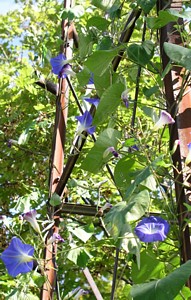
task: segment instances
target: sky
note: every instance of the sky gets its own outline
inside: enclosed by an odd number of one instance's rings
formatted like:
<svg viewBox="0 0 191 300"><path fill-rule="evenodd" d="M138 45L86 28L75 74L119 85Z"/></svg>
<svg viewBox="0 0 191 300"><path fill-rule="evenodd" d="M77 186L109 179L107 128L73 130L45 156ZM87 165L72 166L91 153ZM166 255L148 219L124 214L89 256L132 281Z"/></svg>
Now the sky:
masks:
<svg viewBox="0 0 191 300"><path fill-rule="evenodd" d="M13 10L18 7L18 4L15 4L14 0L0 0L0 12L1 14L5 14L8 12L6 11Z"/></svg>
<svg viewBox="0 0 191 300"><path fill-rule="evenodd" d="M9 10L13 10L19 7L19 4L16 4L14 0L0 0L0 14L6 14ZM61 3L63 0L58 1Z"/></svg>

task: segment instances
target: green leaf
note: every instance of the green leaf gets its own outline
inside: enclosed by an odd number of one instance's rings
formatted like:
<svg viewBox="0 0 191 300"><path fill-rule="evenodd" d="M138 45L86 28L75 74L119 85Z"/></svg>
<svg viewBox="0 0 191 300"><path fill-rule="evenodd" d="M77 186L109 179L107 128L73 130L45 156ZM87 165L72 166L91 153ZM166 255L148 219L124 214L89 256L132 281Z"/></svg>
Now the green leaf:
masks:
<svg viewBox="0 0 191 300"><path fill-rule="evenodd" d="M156 191L157 187L156 181L154 176L152 174L149 176L144 180L140 183L143 187L144 186L151 191L154 191L152 192Z"/></svg>
<svg viewBox="0 0 191 300"><path fill-rule="evenodd" d="M104 36L99 44L98 43L97 49L100 50L109 50L112 46L113 40L112 38L108 36Z"/></svg>
<svg viewBox="0 0 191 300"><path fill-rule="evenodd" d="M92 0L91 3L95 6L103 10L107 10L107 9L111 8L112 5L116 2L118 1L115 0Z"/></svg>
<svg viewBox="0 0 191 300"><path fill-rule="evenodd" d="M97 93L99 97L100 98L107 89L109 86L110 88L111 80L111 75L109 70L108 70L101 76L94 75L94 83Z"/></svg>
<svg viewBox="0 0 191 300"><path fill-rule="evenodd" d="M137 157L134 157L134 154L129 154L128 157L122 158L117 164L114 171L114 175L115 181L117 185L125 196L125 199L127 199L141 183L147 179L152 174L149 167L145 167L144 169L137 159Z"/></svg>
<svg viewBox="0 0 191 300"><path fill-rule="evenodd" d="M34 284L36 284L39 288L42 287L42 286L46 280L45 276L43 276L37 272L32 272L31 277L31 278L34 282Z"/></svg>
<svg viewBox="0 0 191 300"><path fill-rule="evenodd" d="M176 63L181 66L184 67L190 71L191 71L191 49L188 49L182 46L177 45L165 42L164 45L164 49L166 53L173 62Z"/></svg>
<svg viewBox="0 0 191 300"><path fill-rule="evenodd" d="M78 78L79 85L84 86L88 84L89 80L91 75L89 70L85 67L83 70L76 74L77 80Z"/></svg>
<svg viewBox="0 0 191 300"><path fill-rule="evenodd" d="M162 9L159 13L158 17L150 17L146 18L148 27L151 29L158 29L164 26L170 22L176 22L178 19L178 17L170 13L170 11L164 10L162 12Z"/></svg>
<svg viewBox="0 0 191 300"><path fill-rule="evenodd" d="M71 232L77 237L85 243L89 240L94 233L94 227L93 223L90 223L90 224L83 226L77 227L71 228L73 227L68 227L68 230Z"/></svg>
<svg viewBox="0 0 191 300"><path fill-rule="evenodd" d="M150 202L150 196L148 190L144 190L139 193L135 195L132 196L128 202L128 205L126 209L126 217L128 221L128 222L133 221L135 221L141 218L145 213L148 209Z"/></svg>
<svg viewBox="0 0 191 300"><path fill-rule="evenodd" d="M148 252L148 250L145 250L140 253L141 267L139 270L135 262L133 262L132 267L132 279L135 284L137 284L153 279L151 280L158 278L163 278L165 274L165 264L166 263L162 262L154 256L153 252Z"/></svg>
<svg viewBox="0 0 191 300"><path fill-rule="evenodd" d="M124 202L121 202L114 206L107 214L104 219L105 224L108 231L111 235L117 242L117 246L123 249L128 253L135 254L137 258L138 269L140 266L140 243L136 236L132 233L132 229L129 222L137 220L143 215L148 208L150 201L149 193L146 189L138 194L133 196L128 203Z"/></svg>
<svg viewBox="0 0 191 300"><path fill-rule="evenodd" d="M155 86L150 87L152 88L148 88L144 87L143 90L144 95L148 98L149 98L154 94L159 91L159 87L155 85Z"/></svg>
<svg viewBox="0 0 191 300"><path fill-rule="evenodd" d="M148 64L154 53L154 46L152 42L150 41L145 41L142 45L134 44L130 45L127 49L127 54L129 59L133 61L137 64L143 66L144 66L147 64Z"/></svg>
<svg viewBox="0 0 191 300"><path fill-rule="evenodd" d="M30 136L29 128L28 128L24 130L19 137L18 142L19 145L22 145L27 144L28 141Z"/></svg>
<svg viewBox="0 0 191 300"><path fill-rule="evenodd" d="M150 10L154 7L157 0L138 0L137 3L143 10L146 14L150 12Z"/></svg>
<svg viewBox="0 0 191 300"><path fill-rule="evenodd" d="M84 13L84 7L81 5L77 5L73 7L68 9L64 9L62 13L61 18L65 20L67 19L69 20L73 20L74 18L78 18L82 16Z"/></svg>
<svg viewBox="0 0 191 300"><path fill-rule="evenodd" d="M181 289L191 274L191 260L189 260L163 279L161 279L142 284L134 285L131 290L131 294L134 300L140 300L144 299L145 300L173 300L178 293Z"/></svg>
<svg viewBox="0 0 191 300"><path fill-rule="evenodd" d="M95 52L88 58L84 64L84 65L88 67L88 69L96 75L101 76L105 73L105 71L109 68L111 63L113 59L118 53L120 49L118 47L117 49L107 50L99 50Z"/></svg>
<svg viewBox="0 0 191 300"><path fill-rule="evenodd" d="M107 148L113 146L116 150L118 141L121 137L121 133L115 129L109 128L105 130L99 135L99 136L93 147L89 152L86 157L83 161L81 167L83 169L96 174L107 161L111 158L112 154L107 156L105 159L103 156L103 154Z"/></svg>
<svg viewBox="0 0 191 300"><path fill-rule="evenodd" d="M19 197L19 199L18 199L16 204L14 208L14 210L18 212L29 211L31 207L32 202L38 203L39 196L38 192L34 192L36 191L32 192L29 194L24 195L26 196Z"/></svg>
<svg viewBox="0 0 191 300"><path fill-rule="evenodd" d="M180 11L173 9L167 9L167 10L170 14L179 18L191 19L191 11L187 10L189 11L183 11L185 10Z"/></svg>
<svg viewBox="0 0 191 300"><path fill-rule="evenodd" d="M35 126L35 122L34 121L30 121L26 126L26 127L21 134L18 139L18 144L21 145L27 144L31 134L31 131L34 130Z"/></svg>
<svg viewBox="0 0 191 300"><path fill-rule="evenodd" d="M107 121L111 114L115 112L121 101L121 93L125 90L125 86L122 83L118 82L120 83L115 83L108 88L107 89L102 95L100 101L100 102L96 111L93 122L94 125L97 125Z"/></svg>
<svg viewBox="0 0 191 300"><path fill-rule="evenodd" d="M147 55L149 58L150 59L152 58L154 54L155 46L153 42L149 40L145 40L142 44L143 49L146 51Z"/></svg>
<svg viewBox="0 0 191 300"><path fill-rule="evenodd" d="M50 200L50 205L52 206L56 206L61 204L62 202L62 201L59 195L55 193L54 192Z"/></svg>
<svg viewBox="0 0 191 300"><path fill-rule="evenodd" d="M140 253L141 245L139 240L133 233L127 232L123 235L123 237L124 238L120 239L120 247L128 253L130 253L136 255L137 265L139 271L140 267Z"/></svg>
<svg viewBox="0 0 191 300"><path fill-rule="evenodd" d="M144 190L139 193L131 197L128 203L127 203L123 201L114 206L106 215L104 219L106 224L107 229L114 238L115 239L122 236L127 232L131 233L131 229L129 223L130 222L135 221L141 218L145 213L149 206L150 202L150 198L149 194L147 190ZM124 227L126 223L127 225L125 230L124 232Z"/></svg>
<svg viewBox="0 0 191 300"><path fill-rule="evenodd" d="M151 175L151 172L149 167L144 168L137 176L136 176L134 181L133 182L128 188L125 194L125 198L127 199L135 190L138 186L140 184L145 180Z"/></svg>
<svg viewBox="0 0 191 300"><path fill-rule="evenodd" d="M93 26L99 29L100 30L105 31L108 27L110 23L109 21L104 18L103 18L99 16L95 16L91 17L90 19L88 19L87 23L87 27L91 27Z"/></svg>
<svg viewBox="0 0 191 300"><path fill-rule="evenodd" d="M67 256L67 258L75 264L79 266L80 267L85 267L88 261L91 257L91 256L87 251L87 250L82 247L77 247L73 245L72 247L73 247L69 252Z"/></svg>
<svg viewBox="0 0 191 300"><path fill-rule="evenodd" d="M85 58L85 57L90 55L92 51L93 46L93 42L92 37L90 34L85 35L84 33L80 33L79 36L79 54L81 58ZM79 75L81 73L80 71Z"/></svg>
<svg viewBox="0 0 191 300"><path fill-rule="evenodd" d="M120 237L121 237L127 232L131 233L132 231L130 224L127 221L126 217L127 203L123 201L112 207L112 208L106 215L104 219L105 224L108 231L115 240L119 239L117 238Z"/></svg>
<svg viewBox="0 0 191 300"><path fill-rule="evenodd" d="M46 106L41 103L37 103L39 104L33 106L35 110L40 111L44 109L45 107Z"/></svg>

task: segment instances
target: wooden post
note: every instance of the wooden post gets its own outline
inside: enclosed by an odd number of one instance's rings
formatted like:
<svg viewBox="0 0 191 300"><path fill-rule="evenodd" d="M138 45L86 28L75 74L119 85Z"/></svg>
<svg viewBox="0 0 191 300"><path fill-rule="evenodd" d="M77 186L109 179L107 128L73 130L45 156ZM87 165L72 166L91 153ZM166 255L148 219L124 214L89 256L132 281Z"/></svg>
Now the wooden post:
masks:
<svg viewBox="0 0 191 300"><path fill-rule="evenodd" d="M50 199L56 188L60 178L62 174L64 161L64 150L66 133L66 129L68 110L69 89L67 80L61 78L59 81L59 85L58 92L56 100L56 110L53 141L52 146L51 162L49 182L49 199ZM47 245L46 243L45 254L44 258L45 260L45 274L47 278L46 282L45 282L41 291L41 300L49 300L53 299L53 295L56 284L56 277L57 277L55 256L56 256L57 249L56 244L52 245L53 244ZM61 25L62 33L63 45L61 48L61 53L62 51L69 60L72 56L72 52L73 40L72 30L73 26L70 26L67 20L63 20ZM56 215L53 206L52 208L48 201L47 208L50 219L55 220L54 228L50 230L48 235L47 240L55 233L59 233L59 216ZM64 8L69 8L73 5L72 0L64 0Z"/></svg>
<svg viewBox="0 0 191 300"><path fill-rule="evenodd" d="M190 229L188 225L186 224L185 219L188 213L184 203L190 204L190 192L184 186L184 180L190 175L190 168L185 165L185 159L188 153L188 149L187 144L191 142L191 118L189 114L191 110L191 91L187 88L182 92L182 86L183 82L182 75L185 70L179 67L173 67L171 71L165 76L164 80L167 108L170 114L174 117L176 116L176 120L175 124L169 126L170 134L170 150L173 147L175 140L180 139L180 146L172 156L173 163L176 168L174 168L174 176L176 196L177 208L179 227L181 263L185 262L191 258ZM180 35L174 27L175 23L170 23L160 29L160 40L161 56L164 70L170 60L165 53L163 46L164 42L167 42L179 45L183 44ZM166 1L158 1L159 10L165 8L163 7L175 9L179 11L182 10L182 1L172 0L168 7L166 7ZM187 283L188 287L191 288L191 277ZM183 25L183 19L178 20L179 25Z"/></svg>

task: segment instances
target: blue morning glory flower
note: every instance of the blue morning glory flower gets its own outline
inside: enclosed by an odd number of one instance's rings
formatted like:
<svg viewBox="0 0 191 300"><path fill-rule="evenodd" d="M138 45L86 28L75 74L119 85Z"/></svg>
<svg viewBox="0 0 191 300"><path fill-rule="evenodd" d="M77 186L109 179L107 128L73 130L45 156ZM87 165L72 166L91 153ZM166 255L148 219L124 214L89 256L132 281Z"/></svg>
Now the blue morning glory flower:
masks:
<svg viewBox="0 0 191 300"><path fill-rule="evenodd" d="M16 277L19 273L23 274L24 273L30 272L33 268L33 260L34 258L32 256L34 252L34 249L32 245L22 243L22 242L19 238L15 237L13 237L9 246L5 249L1 255L1 259L2 259L8 271L9 275Z"/></svg>
<svg viewBox="0 0 191 300"><path fill-rule="evenodd" d="M90 134L93 134L95 131L95 126L92 126L93 117L92 116L89 111L85 111L83 115L81 116L76 116L77 121L78 119L79 124L77 132L79 134L83 132L84 131L85 131Z"/></svg>
<svg viewBox="0 0 191 300"><path fill-rule="evenodd" d="M160 217L151 216L146 218L145 218L141 221L138 224L135 229L135 233L142 242L149 242L164 241L166 238L170 228L168 222Z"/></svg>
<svg viewBox="0 0 191 300"><path fill-rule="evenodd" d="M66 58L66 56L62 53L59 54L59 55L53 58L52 57L50 61L52 68L52 72L56 75L58 75L58 78L66 78L68 74L69 75L73 75L74 77L75 73L72 69L70 64L67 62L69 62Z"/></svg>
<svg viewBox="0 0 191 300"><path fill-rule="evenodd" d="M88 83L89 84L94 84L94 75L91 71L90 73L90 77Z"/></svg>
<svg viewBox="0 0 191 300"><path fill-rule="evenodd" d="M97 109L98 103L99 105L100 99L99 98L84 98L84 100L91 104L93 104Z"/></svg>

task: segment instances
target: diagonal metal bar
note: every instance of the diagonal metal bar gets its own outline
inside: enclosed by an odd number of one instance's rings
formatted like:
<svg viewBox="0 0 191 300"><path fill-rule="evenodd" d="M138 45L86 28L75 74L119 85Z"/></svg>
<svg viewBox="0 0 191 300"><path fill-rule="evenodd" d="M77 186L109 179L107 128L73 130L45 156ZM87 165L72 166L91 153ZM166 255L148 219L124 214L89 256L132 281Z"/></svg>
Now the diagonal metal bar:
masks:
<svg viewBox="0 0 191 300"><path fill-rule="evenodd" d="M141 9L134 9L136 10L132 10L125 25L119 40L119 44L126 43L128 43L132 35L133 31L135 27L136 22L139 17L141 13ZM121 60L123 56L125 50L121 49L118 54L114 59L112 63L113 67L113 70L116 71Z"/></svg>

